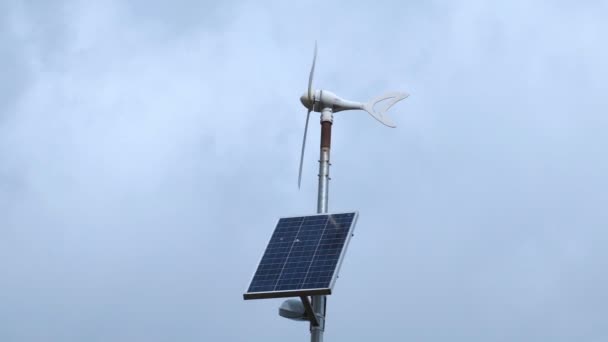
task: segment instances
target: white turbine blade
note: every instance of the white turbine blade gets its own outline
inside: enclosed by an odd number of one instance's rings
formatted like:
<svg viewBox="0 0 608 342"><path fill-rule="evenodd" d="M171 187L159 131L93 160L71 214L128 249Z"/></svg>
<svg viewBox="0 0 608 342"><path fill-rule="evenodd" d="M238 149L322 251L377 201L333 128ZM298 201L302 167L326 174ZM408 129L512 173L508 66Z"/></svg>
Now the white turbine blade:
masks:
<svg viewBox="0 0 608 342"><path fill-rule="evenodd" d="M307 131L311 110L309 109L307 114L303 138L301 154L299 169L298 184L298 189L300 189L302 174L303 163L305 148L306 141L307 135Z"/></svg>
<svg viewBox="0 0 608 342"><path fill-rule="evenodd" d="M312 82L315 68L317 53L317 42L315 41L314 53L313 57L313 61L311 69L309 76L308 89L308 98L311 104L311 106L314 104L313 101Z"/></svg>
<svg viewBox="0 0 608 342"><path fill-rule="evenodd" d="M388 118L385 114L393 105L409 96L407 93L391 92L375 98L364 105L363 108L366 111L373 117L380 122L385 125L392 128L396 127L396 126L389 117ZM388 101L386 106L380 110L376 110L374 107L382 101Z"/></svg>

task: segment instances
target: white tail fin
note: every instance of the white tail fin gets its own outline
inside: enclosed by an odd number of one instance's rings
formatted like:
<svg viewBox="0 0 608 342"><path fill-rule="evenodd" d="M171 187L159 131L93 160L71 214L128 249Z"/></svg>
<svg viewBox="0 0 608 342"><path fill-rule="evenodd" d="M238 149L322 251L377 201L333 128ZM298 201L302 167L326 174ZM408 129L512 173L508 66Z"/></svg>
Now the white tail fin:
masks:
<svg viewBox="0 0 608 342"><path fill-rule="evenodd" d="M384 115L392 106L410 95L406 93L392 92L380 96L373 99L367 103L363 105L363 109L369 113L373 117L380 122L385 125L393 128L397 126L392 122L392 120ZM375 109L374 107L383 101L387 101L383 109Z"/></svg>

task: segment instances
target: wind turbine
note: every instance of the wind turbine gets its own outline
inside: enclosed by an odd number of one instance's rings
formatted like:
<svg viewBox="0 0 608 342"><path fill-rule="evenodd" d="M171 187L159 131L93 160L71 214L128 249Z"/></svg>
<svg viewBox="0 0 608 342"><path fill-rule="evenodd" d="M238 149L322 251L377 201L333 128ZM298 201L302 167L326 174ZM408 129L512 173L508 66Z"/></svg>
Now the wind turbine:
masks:
<svg viewBox="0 0 608 342"><path fill-rule="evenodd" d="M402 92L390 92L377 97L366 103L357 102L343 99L332 92L326 90L314 89L312 85L317 55L317 43L315 43L312 66L310 72L307 92L300 97L301 103L308 109L305 126L300 160L298 180L298 189L301 184L302 170L308 126L311 112L321 112L321 135L317 208L317 214L328 213L329 160L331 140L331 129L333 121L333 113L350 110L364 110L381 123L392 128L396 127L392 120L384 114L396 103L406 98L409 94ZM281 316L293 319L293 317L303 317L303 311L312 313L306 316L306 320L310 320L311 342L322 342L325 324L326 296L312 296L312 306L306 298L302 298L302 302L295 300L288 300L284 302L279 311ZM386 101L382 109L375 109L376 105Z"/></svg>
<svg viewBox="0 0 608 342"><path fill-rule="evenodd" d="M323 132L326 132L327 148L329 149L331 130L331 126L333 122L333 113L349 110L363 110L370 114L372 117L388 127L395 128L396 126L390 118L385 114L393 105L409 96L409 94L404 92L390 92L375 98L366 103L357 102L343 99L332 92L325 90L316 90L312 87L317 55L317 44L315 41L313 60L309 76L308 88L307 92L300 97L300 101L308 110L306 118L299 168L298 183L298 189L301 185L302 170L309 119L312 111L321 112L322 138L322 148L323 146ZM375 109L377 104L387 101L382 109Z"/></svg>

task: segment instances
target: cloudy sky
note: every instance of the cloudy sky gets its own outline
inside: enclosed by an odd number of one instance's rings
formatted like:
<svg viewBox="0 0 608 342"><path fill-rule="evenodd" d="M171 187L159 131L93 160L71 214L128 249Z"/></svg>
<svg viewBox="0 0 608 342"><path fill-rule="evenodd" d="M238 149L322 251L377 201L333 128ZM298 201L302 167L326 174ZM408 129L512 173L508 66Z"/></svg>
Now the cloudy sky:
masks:
<svg viewBox="0 0 608 342"><path fill-rule="evenodd" d="M315 212L319 127L313 118L301 190L297 191L297 169L305 112L298 99L306 88L314 40L320 45L314 86L334 91L345 98L364 101L389 90L408 91L412 95L389 111L398 128L385 128L363 112L346 112L335 115L330 192L330 211L359 210L360 218L334 293L329 300L326 341L608 341L608 230L608 160L605 153L608 142L608 62L606 1L361 1L341 2L175 1L166 3L143 1L1 1L0 5L0 340L4 342L141 341L308 341L308 326L276 315L281 300L243 301L242 296L278 217Z"/></svg>

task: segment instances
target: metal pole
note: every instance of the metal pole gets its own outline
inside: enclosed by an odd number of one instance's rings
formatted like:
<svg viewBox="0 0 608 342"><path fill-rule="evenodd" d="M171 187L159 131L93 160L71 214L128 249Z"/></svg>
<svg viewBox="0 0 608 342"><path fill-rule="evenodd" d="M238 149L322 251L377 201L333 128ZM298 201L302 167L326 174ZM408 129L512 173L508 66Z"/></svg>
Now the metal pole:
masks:
<svg viewBox="0 0 608 342"><path fill-rule="evenodd" d="M330 177L329 178L330 156L331 134L333 112L331 108L324 108L321 117L321 139L320 150L318 191L317 208L317 213L328 213L328 188ZM312 296L312 305L314 313L320 325L316 326L310 325L311 337L311 342L323 342L323 336L325 324L326 306L326 296Z"/></svg>

